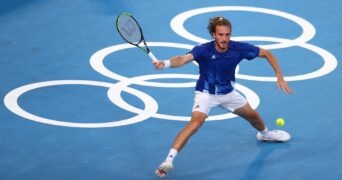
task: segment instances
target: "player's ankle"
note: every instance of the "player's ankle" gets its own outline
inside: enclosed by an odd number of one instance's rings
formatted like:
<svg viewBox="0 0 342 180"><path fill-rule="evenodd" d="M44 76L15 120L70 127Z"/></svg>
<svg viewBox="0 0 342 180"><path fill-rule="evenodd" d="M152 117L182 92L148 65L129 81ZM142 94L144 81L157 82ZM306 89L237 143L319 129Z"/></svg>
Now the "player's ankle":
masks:
<svg viewBox="0 0 342 180"><path fill-rule="evenodd" d="M262 135L267 137L268 135L269 137L269 131L267 127L265 127L265 129L259 132L262 134Z"/></svg>
<svg viewBox="0 0 342 180"><path fill-rule="evenodd" d="M173 149L170 149L169 153L166 159L164 160L167 162L171 162L171 164L176 156L177 156L178 152L178 151L172 148Z"/></svg>

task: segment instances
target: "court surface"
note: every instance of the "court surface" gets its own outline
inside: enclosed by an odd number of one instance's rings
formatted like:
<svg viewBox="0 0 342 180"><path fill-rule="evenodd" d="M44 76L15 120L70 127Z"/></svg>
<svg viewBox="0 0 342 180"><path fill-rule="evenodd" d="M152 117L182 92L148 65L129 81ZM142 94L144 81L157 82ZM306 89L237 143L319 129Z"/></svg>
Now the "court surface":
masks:
<svg viewBox="0 0 342 180"><path fill-rule="evenodd" d="M167 59L174 55L184 54L195 45L211 39L206 30L208 18L219 15L227 17L233 24L233 39L252 43L270 50L277 56L284 75L293 91L293 95L286 95L277 89L271 68L264 60L242 61L237 72L237 88L261 114L270 129L282 129L292 133L291 142L274 144L257 142L256 131L244 120L218 108L213 110L208 120L180 153L174 161L175 170L165 179L206 179L257 180L269 179L332 180L342 178L341 112L342 70L340 61L342 41L341 35L342 1L337 0L321 1L306 0L298 1L280 1L258 0L243 1L193 0L179 2L151 0L146 1L88 0L57 1L30 0L3 0L0 9L0 92L2 103L0 109L0 179L54 180L95 179L158 179L154 174L154 169L165 159L173 139L189 118L192 109L194 83L198 73L197 65L191 63L178 69L155 70L144 52L125 43L115 30L115 18L122 12L131 12L140 23L150 48L159 59ZM274 124L277 117L283 117L286 121L285 127L279 128Z"/></svg>

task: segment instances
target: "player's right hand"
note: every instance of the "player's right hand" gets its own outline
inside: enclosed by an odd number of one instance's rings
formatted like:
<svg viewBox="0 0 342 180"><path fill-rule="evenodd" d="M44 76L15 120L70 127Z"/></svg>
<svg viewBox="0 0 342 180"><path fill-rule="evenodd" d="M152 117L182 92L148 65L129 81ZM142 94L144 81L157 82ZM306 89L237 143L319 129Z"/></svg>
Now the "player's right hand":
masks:
<svg viewBox="0 0 342 180"><path fill-rule="evenodd" d="M163 61L155 61L157 62L153 62L153 64L155 68L156 69L161 70L159 69L163 69L165 65Z"/></svg>

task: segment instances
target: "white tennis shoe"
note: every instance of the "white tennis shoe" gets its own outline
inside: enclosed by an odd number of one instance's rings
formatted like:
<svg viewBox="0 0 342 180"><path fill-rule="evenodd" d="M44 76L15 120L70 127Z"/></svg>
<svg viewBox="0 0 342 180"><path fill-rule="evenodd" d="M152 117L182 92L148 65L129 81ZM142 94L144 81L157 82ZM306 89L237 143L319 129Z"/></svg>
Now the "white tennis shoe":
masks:
<svg viewBox="0 0 342 180"><path fill-rule="evenodd" d="M163 161L165 162L161 163L159 167L157 167L159 168L155 170L155 174L160 177L162 178L166 176L168 172L169 173L173 168L173 166L172 162Z"/></svg>
<svg viewBox="0 0 342 180"><path fill-rule="evenodd" d="M290 134L285 131L281 130L272 130L274 131L269 131L267 135L262 135L259 131L257 134L257 139L260 141L277 142L285 142L290 140L291 138Z"/></svg>

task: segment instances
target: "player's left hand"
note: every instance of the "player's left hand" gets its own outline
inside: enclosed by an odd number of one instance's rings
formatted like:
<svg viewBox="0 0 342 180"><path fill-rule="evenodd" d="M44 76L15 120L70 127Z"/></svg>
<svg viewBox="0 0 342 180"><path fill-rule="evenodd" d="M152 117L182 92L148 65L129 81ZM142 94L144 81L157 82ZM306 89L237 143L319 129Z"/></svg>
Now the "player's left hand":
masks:
<svg viewBox="0 0 342 180"><path fill-rule="evenodd" d="M284 79L285 78L279 78L278 77L277 82L278 89L282 89L284 92L284 93L288 94L292 93L292 91L290 87L289 87L287 83Z"/></svg>

